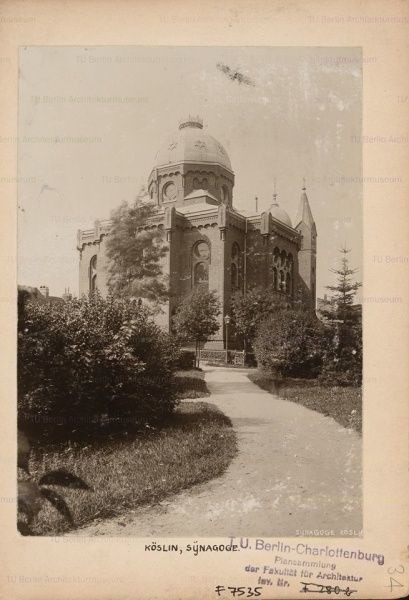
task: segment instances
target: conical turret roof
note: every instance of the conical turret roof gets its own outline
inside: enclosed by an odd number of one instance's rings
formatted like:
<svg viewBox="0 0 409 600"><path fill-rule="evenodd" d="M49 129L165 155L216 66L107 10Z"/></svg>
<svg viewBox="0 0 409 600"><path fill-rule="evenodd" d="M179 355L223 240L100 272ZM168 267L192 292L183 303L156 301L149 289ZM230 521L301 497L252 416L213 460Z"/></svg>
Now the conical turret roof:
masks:
<svg viewBox="0 0 409 600"><path fill-rule="evenodd" d="M315 222L311 210L306 192L306 188L304 184L302 191L298 209L295 223L296 223L295 227L299 227L300 223L304 223L311 228L315 225Z"/></svg>

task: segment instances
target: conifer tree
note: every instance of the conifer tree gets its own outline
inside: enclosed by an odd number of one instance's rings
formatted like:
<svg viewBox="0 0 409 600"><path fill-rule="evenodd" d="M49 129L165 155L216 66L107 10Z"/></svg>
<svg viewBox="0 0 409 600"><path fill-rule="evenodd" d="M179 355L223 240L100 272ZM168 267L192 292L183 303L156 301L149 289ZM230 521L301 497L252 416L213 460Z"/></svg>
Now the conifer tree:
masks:
<svg viewBox="0 0 409 600"><path fill-rule="evenodd" d="M324 308L320 311L328 325L328 338L323 371L323 378L330 382L342 384L360 384L362 380L362 319L361 312L358 306L354 305L356 292L361 287L361 283L354 281L352 276L356 273L356 269L350 269L348 255L351 250L344 247L340 251L342 255L340 268L330 270L337 275L337 284L327 287L333 294Z"/></svg>

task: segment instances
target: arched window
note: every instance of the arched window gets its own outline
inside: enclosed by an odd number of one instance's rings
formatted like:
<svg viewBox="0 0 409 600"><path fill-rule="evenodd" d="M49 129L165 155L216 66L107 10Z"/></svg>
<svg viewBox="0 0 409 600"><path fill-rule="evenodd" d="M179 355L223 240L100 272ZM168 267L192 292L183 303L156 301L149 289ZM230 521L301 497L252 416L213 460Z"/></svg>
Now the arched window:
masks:
<svg viewBox="0 0 409 600"><path fill-rule="evenodd" d="M281 260L281 266L286 266L286 261L287 255L285 250L282 250L280 254Z"/></svg>
<svg viewBox="0 0 409 600"><path fill-rule="evenodd" d="M280 291L285 291L285 278L284 271L282 270L280 270Z"/></svg>
<svg viewBox="0 0 409 600"><path fill-rule="evenodd" d="M228 187L226 185L222 185L221 190L221 200L224 204L229 205L230 203L230 196Z"/></svg>
<svg viewBox="0 0 409 600"><path fill-rule="evenodd" d="M291 272L293 268L293 257L292 253L289 253L288 256L288 267L290 271Z"/></svg>
<svg viewBox="0 0 409 600"><path fill-rule="evenodd" d="M208 265L203 262L199 262L195 264L194 271L194 284L196 285L203 284L207 284L208 282Z"/></svg>
<svg viewBox="0 0 409 600"><path fill-rule="evenodd" d="M241 251L239 246L237 242L234 242L232 246L231 255L231 287L232 291L242 288L242 270Z"/></svg>
<svg viewBox="0 0 409 600"><path fill-rule="evenodd" d="M95 255L91 258L90 262L89 273L89 289L91 293L95 291L97 288L97 255Z"/></svg>
<svg viewBox="0 0 409 600"><path fill-rule="evenodd" d="M292 295L292 286L291 277L290 273L287 272L286 277L286 292L287 294Z"/></svg>
<svg viewBox="0 0 409 600"><path fill-rule="evenodd" d="M238 271L237 267L235 263L232 263L231 266L231 286L232 290L234 290L238 288Z"/></svg>
<svg viewBox="0 0 409 600"><path fill-rule="evenodd" d="M273 286L274 290L278 290L278 281L277 270L274 266L273 271Z"/></svg>
<svg viewBox="0 0 409 600"><path fill-rule="evenodd" d="M209 244L204 240L198 242L193 246L192 253L192 285L195 286L199 285L208 288L209 282L210 249Z"/></svg>

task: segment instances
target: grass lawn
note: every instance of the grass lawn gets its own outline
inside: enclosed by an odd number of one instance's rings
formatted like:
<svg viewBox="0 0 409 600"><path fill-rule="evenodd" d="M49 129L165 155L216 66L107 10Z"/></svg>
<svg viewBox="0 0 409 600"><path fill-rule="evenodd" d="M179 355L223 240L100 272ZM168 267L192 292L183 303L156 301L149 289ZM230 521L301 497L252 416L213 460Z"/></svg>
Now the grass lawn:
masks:
<svg viewBox="0 0 409 600"><path fill-rule="evenodd" d="M142 434L85 444L61 447L54 450L33 450L30 462L30 471L37 480L43 473L54 469L63 468L80 477L92 487L93 491L74 490L55 487L55 491L63 495L69 506L76 526L87 524L94 519L111 517L146 503L154 503L189 486L209 480L222 474L236 454L236 437L229 419L212 405L202 402L181 402L166 427L159 430L148 430L147 434ZM46 503L40 512L33 530L37 535L55 535L68 530L70 526L50 504Z"/></svg>
<svg viewBox="0 0 409 600"><path fill-rule="evenodd" d="M175 375L175 380L176 396L179 400L186 399L192 399L205 397L211 395L206 385L204 378L204 372L198 369L190 369L192 370L181 371L177 371Z"/></svg>
<svg viewBox="0 0 409 600"><path fill-rule="evenodd" d="M259 371L248 374L249 379L263 389L271 393L277 394L281 397L331 417L345 428L351 428L361 433L362 429L362 390L358 387L324 387L315 380L301 379L289 379L282 381L277 381L269 375Z"/></svg>

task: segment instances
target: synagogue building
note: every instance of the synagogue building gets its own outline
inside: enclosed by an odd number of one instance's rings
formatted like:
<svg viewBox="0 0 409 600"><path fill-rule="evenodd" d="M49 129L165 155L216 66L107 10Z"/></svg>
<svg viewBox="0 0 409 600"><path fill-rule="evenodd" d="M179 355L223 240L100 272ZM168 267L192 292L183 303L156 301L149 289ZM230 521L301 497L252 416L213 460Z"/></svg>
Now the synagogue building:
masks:
<svg viewBox="0 0 409 600"><path fill-rule="evenodd" d="M169 277L170 299L159 318L160 323L166 330L170 328L172 316L181 297L186 295L196 286L205 290L215 290L221 303L219 345L224 344L223 318L230 312L230 297L237 292L243 293L255 286L269 288L278 303L292 304L296 303L315 310L316 298L316 260L317 232L304 185L301 191L297 215L293 221L277 200L277 195L274 190L269 211L249 213L234 208L234 191L235 175L226 150L218 140L204 130L202 119L190 117L179 125L178 130L166 139L158 151L148 182L148 195L158 210L145 226L161 229L168 245L168 251L163 261L163 273ZM103 295L107 294L107 260L105 254L105 245L110 227L110 221L96 221L93 229L78 231L77 247L79 252L79 291L81 296L97 288Z"/></svg>

